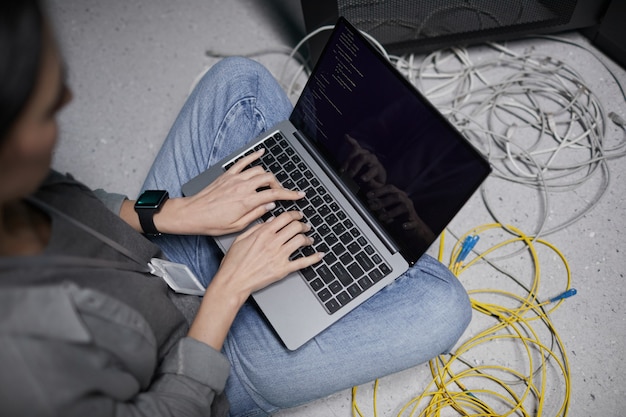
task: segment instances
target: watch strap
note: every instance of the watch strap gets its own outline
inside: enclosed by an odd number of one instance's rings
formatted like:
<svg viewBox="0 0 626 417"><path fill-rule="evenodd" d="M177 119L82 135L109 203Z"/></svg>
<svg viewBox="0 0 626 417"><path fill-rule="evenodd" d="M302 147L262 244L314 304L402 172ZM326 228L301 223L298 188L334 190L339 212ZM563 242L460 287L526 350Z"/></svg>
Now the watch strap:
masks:
<svg viewBox="0 0 626 417"><path fill-rule="evenodd" d="M145 235L158 235L161 233L157 229L154 223L153 216L154 218L155 211L151 210L139 210L137 211L140 223L140 224Z"/></svg>

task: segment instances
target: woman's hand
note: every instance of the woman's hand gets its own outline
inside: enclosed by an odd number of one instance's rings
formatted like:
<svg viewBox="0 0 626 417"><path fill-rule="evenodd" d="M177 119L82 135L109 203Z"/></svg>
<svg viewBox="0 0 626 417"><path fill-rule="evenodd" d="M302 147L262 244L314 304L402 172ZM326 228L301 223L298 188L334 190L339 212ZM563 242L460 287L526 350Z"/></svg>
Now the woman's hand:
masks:
<svg viewBox="0 0 626 417"><path fill-rule="evenodd" d="M295 200L305 197L303 192L287 190L278 182L274 175L264 170L259 166L244 169L263 155L263 149L241 159L228 170L200 192L193 196L169 200L154 218L155 225L160 232L174 234L199 234L217 236L240 231L274 207L275 201L284 200Z"/></svg>
<svg viewBox="0 0 626 417"><path fill-rule="evenodd" d="M304 234L311 229L308 224L301 222L302 213L290 210L264 223L255 225L238 236L226 254L204 297L200 310L190 329L189 335L208 344L219 351L237 312L251 293L267 286L283 278L290 273L314 264L322 258L323 254L317 253L290 261L290 255L299 248L313 243L311 238Z"/></svg>
<svg viewBox="0 0 626 417"><path fill-rule="evenodd" d="M313 239L305 234L310 230L310 225L301 222L302 213L295 211L289 211L262 224L257 224L238 236L225 255L214 281L219 282L227 280L229 285L241 293L244 300L253 292L262 288L284 277L290 273L306 267L318 262L323 254L317 253L307 257L290 260L291 254L301 247L312 245Z"/></svg>

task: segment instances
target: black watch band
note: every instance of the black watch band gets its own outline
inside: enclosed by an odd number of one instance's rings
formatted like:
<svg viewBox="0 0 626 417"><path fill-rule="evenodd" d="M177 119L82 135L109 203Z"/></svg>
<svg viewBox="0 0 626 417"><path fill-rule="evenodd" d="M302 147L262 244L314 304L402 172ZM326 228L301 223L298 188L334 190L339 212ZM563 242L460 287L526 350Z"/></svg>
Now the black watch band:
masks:
<svg viewBox="0 0 626 417"><path fill-rule="evenodd" d="M168 200L169 196L168 191L158 190L145 190L139 197L135 203L134 208L138 215L143 232L147 235L159 235L160 233L155 226L153 216L160 211L164 203Z"/></svg>

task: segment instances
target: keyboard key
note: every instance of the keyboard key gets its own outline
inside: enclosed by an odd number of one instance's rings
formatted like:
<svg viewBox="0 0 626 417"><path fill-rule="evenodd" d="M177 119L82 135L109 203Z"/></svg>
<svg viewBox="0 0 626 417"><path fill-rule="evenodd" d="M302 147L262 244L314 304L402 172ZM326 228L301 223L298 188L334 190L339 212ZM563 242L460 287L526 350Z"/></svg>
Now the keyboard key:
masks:
<svg viewBox="0 0 626 417"><path fill-rule="evenodd" d="M290 173L296 169L296 167L294 163L290 161L289 161L285 163L284 162L283 168L286 172Z"/></svg>
<svg viewBox="0 0 626 417"><path fill-rule="evenodd" d="M343 253L345 254L341 255L340 260L342 263L342 264L347 266L348 265L352 262L353 258L352 257L349 253Z"/></svg>
<svg viewBox="0 0 626 417"><path fill-rule="evenodd" d="M333 253L329 251L328 247L324 244L322 244L324 245L316 248L318 252L324 252L325 254L324 258L324 262L329 265L331 265L337 262L337 258ZM321 250L324 249L326 250Z"/></svg>
<svg viewBox="0 0 626 417"><path fill-rule="evenodd" d="M324 203L324 202L319 196L315 195L311 198L310 197L310 202L313 207L319 207L323 205Z"/></svg>
<svg viewBox="0 0 626 417"><path fill-rule="evenodd" d="M316 294L318 295L318 296L321 301L323 302L327 301L332 297L332 293L326 288L325 288Z"/></svg>
<svg viewBox="0 0 626 417"><path fill-rule="evenodd" d="M352 277L350 276L342 264L338 263L335 263L331 268L332 271L338 279L343 285L345 287L346 287L352 283L353 281Z"/></svg>
<svg viewBox="0 0 626 417"><path fill-rule="evenodd" d="M338 223L340 224L335 224L332 228L333 232L337 235L342 235L346 230L342 223ZM352 240L351 238L350 240Z"/></svg>
<svg viewBox="0 0 626 417"><path fill-rule="evenodd" d="M304 256L309 256L314 254L315 252L315 251L312 247L308 246L304 247L301 250Z"/></svg>
<svg viewBox="0 0 626 417"><path fill-rule="evenodd" d="M290 163L290 159L289 156L285 153L282 153L276 157L277 162L282 165L283 165L283 168L289 161Z"/></svg>
<svg viewBox="0 0 626 417"><path fill-rule="evenodd" d="M329 234L325 237L325 241L328 245L332 247L333 246L338 242L338 239L333 233Z"/></svg>
<svg viewBox="0 0 626 417"><path fill-rule="evenodd" d="M309 203L308 202L305 197L302 199L296 200L296 205L300 208L302 209L308 206Z"/></svg>
<svg viewBox="0 0 626 417"><path fill-rule="evenodd" d="M324 236L328 235L331 231L331 230L328 225L324 224L322 224L318 226L316 230L321 235L319 236ZM327 239L327 243L329 243L328 241Z"/></svg>
<svg viewBox="0 0 626 417"><path fill-rule="evenodd" d="M277 162L273 162L268 166L268 170L272 172L272 173L276 173L280 171L281 171L281 167L279 163Z"/></svg>
<svg viewBox="0 0 626 417"><path fill-rule="evenodd" d="M276 141L277 140L273 137L275 136L270 136L263 142L266 147L268 148L274 145L275 145ZM277 134L279 134L278 132Z"/></svg>
<svg viewBox="0 0 626 417"><path fill-rule="evenodd" d="M306 178L302 178L298 180L297 180L296 184L298 189L300 190L304 190L308 188L310 185Z"/></svg>
<svg viewBox="0 0 626 417"><path fill-rule="evenodd" d="M324 286L323 281L318 278L310 282L310 284L311 288L315 291L317 291L323 288Z"/></svg>
<svg viewBox="0 0 626 417"><path fill-rule="evenodd" d="M337 299L341 304L342 306L347 304L353 298L346 292L344 291L337 295Z"/></svg>
<svg viewBox="0 0 626 417"><path fill-rule="evenodd" d="M325 304L325 306L330 314L332 314L339 310L341 307L341 306L336 300L332 299Z"/></svg>
<svg viewBox="0 0 626 417"><path fill-rule="evenodd" d="M384 275L378 269L374 269L374 270L370 272L368 276L372 281L373 282L377 282L381 279L382 279Z"/></svg>
<svg viewBox="0 0 626 417"><path fill-rule="evenodd" d="M359 264L363 269L367 271L373 268L375 265L365 253L366 252L359 252L355 257L355 258Z"/></svg>
<svg viewBox="0 0 626 417"><path fill-rule="evenodd" d="M363 291L360 286L356 283L355 283L350 286L349 286L347 290L350 295L354 298L361 294Z"/></svg>
<svg viewBox="0 0 626 417"><path fill-rule="evenodd" d="M331 271L330 270L326 265L320 265L316 270L318 274L322 279L327 284L334 280L335 278Z"/></svg>
<svg viewBox="0 0 626 417"><path fill-rule="evenodd" d="M357 242L353 242L349 244L347 248L350 252L350 253L355 254L360 251L360 246Z"/></svg>
<svg viewBox="0 0 626 417"><path fill-rule="evenodd" d="M282 150L280 144L276 143L269 148L269 151L275 155L277 155L281 154Z"/></svg>
<svg viewBox="0 0 626 417"><path fill-rule="evenodd" d="M303 275L307 281L310 281L316 278L317 276L316 272L310 267L308 267L301 270L301 271Z"/></svg>
<svg viewBox="0 0 626 417"><path fill-rule="evenodd" d="M360 285L363 290L366 290L371 287L374 283L370 278L366 276L358 280L359 285Z"/></svg>
<svg viewBox="0 0 626 417"><path fill-rule="evenodd" d="M343 234L342 234L339 238L341 242L345 245L350 244L348 243L352 242L352 237L350 233L346 232Z"/></svg>
<svg viewBox="0 0 626 417"><path fill-rule="evenodd" d="M302 212L306 218L311 218L316 215L316 212L314 208L310 206L309 206L302 209ZM319 230L317 231L321 233L321 230Z"/></svg>
<svg viewBox="0 0 626 417"><path fill-rule="evenodd" d="M333 294L337 294L339 292L343 289L343 287L339 281L336 280L331 283L330 283L328 287Z"/></svg>
<svg viewBox="0 0 626 417"><path fill-rule="evenodd" d="M320 215L317 214L314 216L309 220L313 227L317 227L324 223L324 221Z"/></svg>
<svg viewBox="0 0 626 417"><path fill-rule="evenodd" d="M346 249L344 245L340 243L335 245L332 248L333 253L337 256L340 256L344 251L345 253Z"/></svg>
<svg viewBox="0 0 626 417"><path fill-rule="evenodd" d="M356 263L354 263L349 266L348 265L348 270L352 276L356 279L357 279L363 276L364 272L362 268Z"/></svg>
<svg viewBox="0 0 626 417"><path fill-rule="evenodd" d="M288 178L287 172L281 171L277 173L276 172L275 176L278 181L282 183L284 181Z"/></svg>

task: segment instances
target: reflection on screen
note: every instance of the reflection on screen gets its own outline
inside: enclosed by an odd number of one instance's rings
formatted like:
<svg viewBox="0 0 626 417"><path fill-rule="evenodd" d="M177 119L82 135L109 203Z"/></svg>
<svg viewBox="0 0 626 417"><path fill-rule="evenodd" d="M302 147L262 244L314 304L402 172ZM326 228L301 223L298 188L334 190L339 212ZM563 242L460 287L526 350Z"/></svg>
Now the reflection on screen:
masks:
<svg viewBox="0 0 626 417"><path fill-rule="evenodd" d="M314 142L320 151L328 157L336 173L347 181L362 204L378 219L406 257L413 263L419 258L489 173L489 165L444 118L352 28L340 23L331 37L292 114L291 122Z"/></svg>

